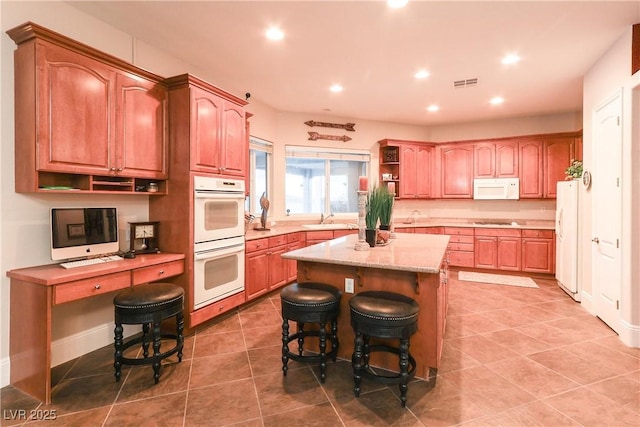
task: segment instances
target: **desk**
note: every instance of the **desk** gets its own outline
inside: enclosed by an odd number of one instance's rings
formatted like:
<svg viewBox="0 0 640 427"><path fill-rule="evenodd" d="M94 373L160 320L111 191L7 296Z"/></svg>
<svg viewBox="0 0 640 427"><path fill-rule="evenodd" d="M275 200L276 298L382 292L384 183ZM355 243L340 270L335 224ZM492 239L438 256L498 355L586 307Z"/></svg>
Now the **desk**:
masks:
<svg viewBox="0 0 640 427"><path fill-rule="evenodd" d="M39 399L47 404L51 403L51 358L52 306L126 288L135 285L164 279L184 273L184 254L162 254L139 255L135 258L70 269L65 269L55 264L11 270L6 273L10 280L10 337L11 385Z"/></svg>
<svg viewBox="0 0 640 427"><path fill-rule="evenodd" d="M447 266L445 257L449 236L440 235L398 233L396 239L386 246L378 246L366 251L354 251L357 236L351 235L283 254L283 258L298 260L298 282L314 281L329 284L343 291L341 302L338 331L340 344L338 356L350 361L353 350L354 334L350 322L350 310L349 301L353 294L344 292L346 278L353 278L355 282L354 293L371 290L394 292L411 297L419 304L418 331L411 339L410 347L417 364L416 376L427 379L434 376L440 364L446 316L448 291L447 280ZM374 353L370 364L393 370L398 369L398 360L383 353Z"/></svg>

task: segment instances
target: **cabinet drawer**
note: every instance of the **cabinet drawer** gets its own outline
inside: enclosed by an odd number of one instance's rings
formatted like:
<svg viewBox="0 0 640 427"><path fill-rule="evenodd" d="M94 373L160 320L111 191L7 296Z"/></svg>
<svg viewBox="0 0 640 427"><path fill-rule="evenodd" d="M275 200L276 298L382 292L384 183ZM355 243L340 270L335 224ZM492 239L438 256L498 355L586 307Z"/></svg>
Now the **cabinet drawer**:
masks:
<svg viewBox="0 0 640 427"><path fill-rule="evenodd" d="M522 237L548 238L550 239L554 237L554 231L552 230L539 230L527 229L523 229L522 232Z"/></svg>
<svg viewBox="0 0 640 427"><path fill-rule="evenodd" d="M131 282L129 271L124 272L115 273L93 278L75 281L60 285L55 286L54 291L54 305L98 295L117 290L128 288Z"/></svg>
<svg viewBox="0 0 640 427"><path fill-rule="evenodd" d="M475 230L471 227L444 227L444 233L442 234L449 235L469 235L473 236Z"/></svg>
<svg viewBox="0 0 640 427"><path fill-rule="evenodd" d="M343 230L334 230L334 238L337 238L353 234L358 234L358 230L356 229L347 229Z"/></svg>
<svg viewBox="0 0 640 427"><path fill-rule="evenodd" d="M443 234L443 228L441 227L416 227L415 229L415 233L422 234Z"/></svg>
<svg viewBox="0 0 640 427"><path fill-rule="evenodd" d="M449 257L450 265L453 266L470 267L474 267L474 252L453 251L449 251Z"/></svg>
<svg viewBox="0 0 640 427"><path fill-rule="evenodd" d="M287 235L287 243L301 242L304 241L304 233L300 232L295 232L297 233L291 233Z"/></svg>
<svg viewBox="0 0 640 427"><path fill-rule="evenodd" d="M474 236L468 235L470 236L452 235L450 237L449 243L474 243Z"/></svg>
<svg viewBox="0 0 640 427"><path fill-rule="evenodd" d="M333 230L324 230L322 231L314 231L306 232L306 239L309 240L324 240L324 241L333 239Z"/></svg>
<svg viewBox="0 0 640 427"><path fill-rule="evenodd" d="M267 249L269 245L269 243L268 239L258 239L254 240L250 240L245 242L245 252L248 253L257 251Z"/></svg>
<svg viewBox="0 0 640 427"><path fill-rule="evenodd" d="M487 228L475 228L475 236L486 236L491 237L495 236L502 237L521 237L521 229L499 228L495 229Z"/></svg>
<svg viewBox="0 0 640 427"><path fill-rule="evenodd" d="M449 249L455 251L468 251L473 252L474 250L474 244L472 243L449 243L448 248Z"/></svg>
<svg viewBox="0 0 640 427"><path fill-rule="evenodd" d="M287 243L287 234L271 237L268 240L269 247L273 247L282 245Z"/></svg>
<svg viewBox="0 0 640 427"><path fill-rule="evenodd" d="M178 275L184 273L184 261L180 260L157 265L141 268L132 271L132 283L136 285L149 282L162 280L162 279Z"/></svg>

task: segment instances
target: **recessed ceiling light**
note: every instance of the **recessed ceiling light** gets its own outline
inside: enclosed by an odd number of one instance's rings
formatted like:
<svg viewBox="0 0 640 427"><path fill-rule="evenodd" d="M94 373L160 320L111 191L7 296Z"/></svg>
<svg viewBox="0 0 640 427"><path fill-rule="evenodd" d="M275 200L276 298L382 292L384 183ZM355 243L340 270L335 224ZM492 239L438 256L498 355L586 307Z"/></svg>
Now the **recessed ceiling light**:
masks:
<svg viewBox="0 0 640 427"><path fill-rule="evenodd" d="M434 112L439 111L440 107L438 105L432 104L427 107L427 111L432 112Z"/></svg>
<svg viewBox="0 0 640 427"><path fill-rule="evenodd" d="M387 3L388 7L396 9L401 8L406 6L408 2L408 0L387 0Z"/></svg>
<svg viewBox="0 0 640 427"><path fill-rule="evenodd" d="M502 64L507 65L515 64L516 63L520 61L520 57L518 55L514 54L512 54L505 56L502 60Z"/></svg>
<svg viewBox="0 0 640 427"><path fill-rule="evenodd" d="M276 41L284 38L284 34L283 31L276 27L269 27L271 28L267 29L265 34L268 39Z"/></svg>
<svg viewBox="0 0 640 427"><path fill-rule="evenodd" d="M430 74L428 71L424 70L419 70L419 71L415 73L414 77L417 79L423 79L429 76Z"/></svg>
<svg viewBox="0 0 640 427"><path fill-rule="evenodd" d="M492 105L496 105L501 104L505 101L504 100L502 97L496 96L489 101Z"/></svg>
<svg viewBox="0 0 640 427"><path fill-rule="evenodd" d="M338 93L343 91L343 87L339 84L335 84L331 86L330 89L331 92Z"/></svg>

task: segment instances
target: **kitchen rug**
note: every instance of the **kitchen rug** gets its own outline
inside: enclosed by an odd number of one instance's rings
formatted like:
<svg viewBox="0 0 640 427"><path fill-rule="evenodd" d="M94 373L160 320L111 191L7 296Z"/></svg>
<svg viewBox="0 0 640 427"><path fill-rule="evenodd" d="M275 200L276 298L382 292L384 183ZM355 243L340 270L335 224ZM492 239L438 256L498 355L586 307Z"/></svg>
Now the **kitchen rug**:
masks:
<svg viewBox="0 0 640 427"><path fill-rule="evenodd" d="M537 284L529 277L495 274L472 272L458 271L458 279L462 281L467 281L494 284L514 286L535 288L539 288Z"/></svg>

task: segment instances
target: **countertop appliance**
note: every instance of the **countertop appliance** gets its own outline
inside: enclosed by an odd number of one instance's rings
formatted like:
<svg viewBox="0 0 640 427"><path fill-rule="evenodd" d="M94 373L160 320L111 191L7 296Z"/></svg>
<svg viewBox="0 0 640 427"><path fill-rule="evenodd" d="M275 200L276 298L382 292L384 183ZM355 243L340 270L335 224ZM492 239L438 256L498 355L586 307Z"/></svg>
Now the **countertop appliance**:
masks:
<svg viewBox="0 0 640 427"><path fill-rule="evenodd" d="M519 178L483 178L481 179L474 179L474 187L473 198L477 200L519 200Z"/></svg>
<svg viewBox="0 0 640 427"><path fill-rule="evenodd" d="M577 260L578 238L578 223L579 217L578 213L579 199L579 181L573 180L571 181L562 181L557 183L556 216L555 232L556 234L556 278L560 287L576 301L580 301L580 296L581 288L578 281L578 264Z"/></svg>

